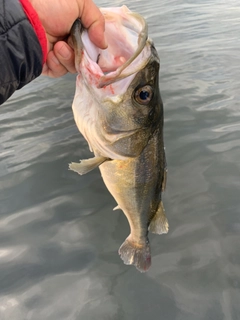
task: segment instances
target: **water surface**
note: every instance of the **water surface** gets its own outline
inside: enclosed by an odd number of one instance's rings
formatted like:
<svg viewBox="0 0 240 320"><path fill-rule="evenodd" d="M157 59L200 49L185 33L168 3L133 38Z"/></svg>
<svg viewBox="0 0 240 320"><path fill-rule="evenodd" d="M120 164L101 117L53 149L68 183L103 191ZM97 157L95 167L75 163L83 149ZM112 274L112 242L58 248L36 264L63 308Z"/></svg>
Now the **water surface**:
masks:
<svg viewBox="0 0 240 320"><path fill-rule="evenodd" d="M130 1L127 6L145 16L149 26L149 33L155 44L161 59L160 88L165 108L165 141L168 165L168 179L167 190L164 195L164 203L170 224L169 234L161 236L150 235L152 250L152 266L148 273L142 275L133 267L125 266L119 258L117 250L129 232L128 224L121 211L112 211L115 202L103 184L98 169L81 177L68 170L68 163L90 156L87 145L75 126L71 109L75 86L75 75L70 75L55 80L41 77L17 93L0 108L0 320L7 320L156 320L234 320L239 319L240 283L240 215L240 178L240 112L239 103L240 97L239 48L240 8L239 1L209 0L171 0L151 1ZM121 6L123 1L97 1L100 6Z"/></svg>

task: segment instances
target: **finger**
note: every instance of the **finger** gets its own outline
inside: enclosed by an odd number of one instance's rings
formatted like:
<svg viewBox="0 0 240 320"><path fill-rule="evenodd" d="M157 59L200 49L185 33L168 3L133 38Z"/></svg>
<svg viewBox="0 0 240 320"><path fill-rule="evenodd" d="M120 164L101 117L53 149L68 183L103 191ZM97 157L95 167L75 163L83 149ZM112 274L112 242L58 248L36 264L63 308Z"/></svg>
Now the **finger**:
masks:
<svg viewBox="0 0 240 320"><path fill-rule="evenodd" d="M81 17L80 17L83 24L88 30L89 36L91 40L94 44L100 48L104 49L107 48L107 42L104 34L105 28L105 21L103 16L99 9L92 1L93 0L88 0L84 2L84 7L79 9L81 13Z"/></svg>
<svg viewBox="0 0 240 320"><path fill-rule="evenodd" d="M56 43L54 47L54 53L56 57L59 61L62 66L64 66L67 71L71 73L76 73L75 64L75 58L73 49L65 42L64 41L60 41Z"/></svg>
<svg viewBox="0 0 240 320"><path fill-rule="evenodd" d="M48 54L46 63L43 68L42 73L42 75L45 75L50 77L57 78L62 76L66 74L68 71L59 61L52 50Z"/></svg>

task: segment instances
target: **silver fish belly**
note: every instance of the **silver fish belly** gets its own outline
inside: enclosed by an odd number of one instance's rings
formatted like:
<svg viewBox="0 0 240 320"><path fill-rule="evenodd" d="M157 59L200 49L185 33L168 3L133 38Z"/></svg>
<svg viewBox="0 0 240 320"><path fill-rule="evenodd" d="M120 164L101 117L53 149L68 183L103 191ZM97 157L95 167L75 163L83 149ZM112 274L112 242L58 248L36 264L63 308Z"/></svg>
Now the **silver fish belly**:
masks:
<svg viewBox="0 0 240 320"><path fill-rule="evenodd" d="M77 78L76 91L73 103L73 112L76 123L80 131L88 142L90 150L94 153L95 157L70 164L68 168L80 174L84 174L99 166L105 184L117 203L116 209L121 209L127 217L131 232L119 249L119 254L125 264L134 265L139 271L144 272L148 270L151 264L151 255L148 232L160 234L168 233L168 223L162 201L162 192L165 188L167 171L163 138L163 106L159 89L159 58L152 41L148 38L146 22L141 16L130 11L124 6L120 8L109 8L101 9L105 17L106 31L106 37L109 45L107 50L100 50L91 43L79 20L73 25L71 33L75 52L76 68L79 74Z"/></svg>

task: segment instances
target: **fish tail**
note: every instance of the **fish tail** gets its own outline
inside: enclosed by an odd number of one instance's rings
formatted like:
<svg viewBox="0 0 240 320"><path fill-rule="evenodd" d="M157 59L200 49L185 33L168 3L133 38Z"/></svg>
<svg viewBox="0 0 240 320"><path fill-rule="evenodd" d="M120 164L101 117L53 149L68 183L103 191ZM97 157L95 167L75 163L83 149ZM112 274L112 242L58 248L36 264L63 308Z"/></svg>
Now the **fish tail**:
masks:
<svg viewBox="0 0 240 320"><path fill-rule="evenodd" d="M168 221L165 214L165 209L164 209L162 201L161 201L157 210L150 223L149 227L149 231L156 234L164 234L168 233L169 227Z"/></svg>
<svg viewBox="0 0 240 320"><path fill-rule="evenodd" d="M121 246L118 251L121 258L126 265L135 265L136 268L141 272L146 272L149 268L151 265L151 254L150 247L148 239L145 244L141 245L134 243L129 236Z"/></svg>

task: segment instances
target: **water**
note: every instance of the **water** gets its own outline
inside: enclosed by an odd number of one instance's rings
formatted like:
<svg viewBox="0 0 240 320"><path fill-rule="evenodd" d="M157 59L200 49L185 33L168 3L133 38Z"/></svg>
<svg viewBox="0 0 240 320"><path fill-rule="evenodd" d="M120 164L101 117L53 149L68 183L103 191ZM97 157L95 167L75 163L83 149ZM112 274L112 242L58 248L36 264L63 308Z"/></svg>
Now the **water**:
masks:
<svg viewBox="0 0 240 320"><path fill-rule="evenodd" d="M112 212L115 202L103 184L98 170L81 177L68 170L68 163L89 156L87 145L74 124L71 107L75 84L75 76L71 75L55 80L40 78L14 95L0 110L0 274L0 320L13 320L146 320L234 320L239 319L240 283L240 243L239 239L240 223L239 209L240 203L239 155L240 151L240 97L239 48L240 5L238 0L149 1L129 1L129 7L144 15L149 25L149 34L153 38L161 58L160 86L165 108L165 141L169 171L167 189L164 195L164 203L170 224L169 234L162 236L150 235L152 250L152 266L148 273L142 275L133 267L125 266L116 252L128 233L128 224L121 211ZM120 6L124 1L98 1L101 6Z"/></svg>

